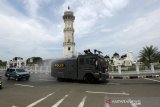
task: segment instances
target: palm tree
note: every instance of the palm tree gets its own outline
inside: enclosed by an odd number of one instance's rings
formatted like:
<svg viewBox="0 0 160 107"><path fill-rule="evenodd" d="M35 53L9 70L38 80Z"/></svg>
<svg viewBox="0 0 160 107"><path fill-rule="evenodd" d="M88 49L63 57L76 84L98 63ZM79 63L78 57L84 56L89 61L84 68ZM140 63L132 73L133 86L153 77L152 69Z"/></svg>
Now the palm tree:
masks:
<svg viewBox="0 0 160 107"><path fill-rule="evenodd" d="M145 65L149 66L150 63L158 62L159 61L160 53L160 52L159 52L157 47L153 47L153 45L149 46L143 47L143 50L141 50L139 55L140 61L144 63Z"/></svg>

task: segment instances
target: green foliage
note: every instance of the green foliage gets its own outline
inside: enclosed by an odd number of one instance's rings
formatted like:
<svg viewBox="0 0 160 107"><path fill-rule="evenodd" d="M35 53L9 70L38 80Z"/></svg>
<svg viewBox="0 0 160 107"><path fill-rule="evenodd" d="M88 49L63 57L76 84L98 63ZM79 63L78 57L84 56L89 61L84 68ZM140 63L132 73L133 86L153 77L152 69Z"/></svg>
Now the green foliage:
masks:
<svg viewBox="0 0 160 107"><path fill-rule="evenodd" d="M143 48L140 52L139 55L140 61L144 63L145 65L149 66L150 63L159 62L160 60L160 52L159 52L157 47L153 47L153 45L144 47Z"/></svg>
<svg viewBox="0 0 160 107"><path fill-rule="evenodd" d="M6 63L8 62L0 60L0 66L6 66Z"/></svg>
<svg viewBox="0 0 160 107"><path fill-rule="evenodd" d="M31 57L33 58L28 58L27 61L27 65L32 65L36 64L41 65L43 64L43 59L40 57Z"/></svg>

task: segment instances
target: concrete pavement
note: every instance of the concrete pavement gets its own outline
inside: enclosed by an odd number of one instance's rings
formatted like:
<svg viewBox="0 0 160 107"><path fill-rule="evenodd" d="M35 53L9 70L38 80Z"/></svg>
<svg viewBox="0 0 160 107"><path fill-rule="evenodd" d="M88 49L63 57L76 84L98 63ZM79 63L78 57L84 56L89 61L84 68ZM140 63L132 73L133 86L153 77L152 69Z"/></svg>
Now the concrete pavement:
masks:
<svg viewBox="0 0 160 107"><path fill-rule="evenodd" d="M31 77L29 81L23 81L7 80L4 76L2 79L4 84L4 88L0 91L0 107L152 107L159 107L160 105L160 78L155 78L127 79L110 79L108 83L94 84L86 84L82 82L73 81L67 82L59 82L57 81L48 74L36 73L38 74L31 74Z"/></svg>

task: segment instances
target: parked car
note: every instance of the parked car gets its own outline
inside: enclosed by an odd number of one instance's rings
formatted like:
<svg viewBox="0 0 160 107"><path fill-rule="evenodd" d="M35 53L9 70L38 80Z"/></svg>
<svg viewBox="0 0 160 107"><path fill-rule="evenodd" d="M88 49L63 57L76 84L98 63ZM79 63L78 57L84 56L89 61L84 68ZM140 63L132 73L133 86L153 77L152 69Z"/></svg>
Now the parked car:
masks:
<svg viewBox="0 0 160 107"><path fill-rule="evenodd" d="M9 79L7 80L12 79L19 80L24 79L29 80L30 76L30 73L23 69L17 68L9 68L9 70L8 68L5 74L5 76Z"/></svg>
<svg viewBox="0 0 160 107"><path fill-rule="evenodd" d="M1 78L2 76L0 74L0 89L2 89L2 83Z"/></svg>

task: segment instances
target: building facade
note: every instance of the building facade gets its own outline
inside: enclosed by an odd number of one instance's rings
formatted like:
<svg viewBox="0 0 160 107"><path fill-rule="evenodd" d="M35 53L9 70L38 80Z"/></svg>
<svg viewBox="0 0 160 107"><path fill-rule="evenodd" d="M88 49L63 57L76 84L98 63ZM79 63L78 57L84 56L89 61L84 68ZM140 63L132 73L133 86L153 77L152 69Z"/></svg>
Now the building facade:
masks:
<svg viewBox="0 0 160 107"><path fill-rule="evenodd" d="M12 60L8 61L7 62L7 68L13 67L18 68L22 68L26 66L26 61L22 59L24 58L18 57L14 57Z"/></svg>
<svg viewBox="0 0 160 107"><path fill-rule="evenodd" d="M118 53L114 53L112 59L111 58L112 62L112 66L116 66L120 65L127 66L131 66L137 62L135 61L134 61L132 52L127 52L127 53L121 56L120 57Z"/></svg>
<svg viewBox="0 0 160 107"><path fill-rule="evenodd" d="M64 12L63 18L65 26L64 29L64 40L63 44L64 50L64 57L70 57L74 55L75 55L75 49L74 34L74 30L73 25L75 18L75 17L72 11L71 11L69 6L68 5L68 10Z"/></svg>

